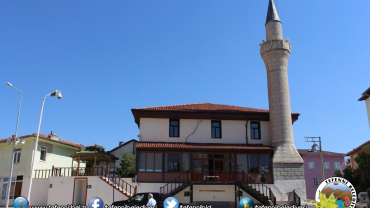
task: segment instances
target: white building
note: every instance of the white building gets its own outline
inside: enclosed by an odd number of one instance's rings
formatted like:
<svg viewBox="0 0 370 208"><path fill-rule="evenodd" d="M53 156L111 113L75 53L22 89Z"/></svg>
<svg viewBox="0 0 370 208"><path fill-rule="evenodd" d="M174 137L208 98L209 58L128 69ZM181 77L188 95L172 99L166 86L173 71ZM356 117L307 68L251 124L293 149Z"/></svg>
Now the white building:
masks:
<svg viewBox="0 0 370 208"><path fill-rule="evenodd" d="M176 197L180 203L193 204L222 204L226 207L235 207L241 196L248 196L253 198L256 204L265 204L291 200L289 197L294 189L305 200L305 187L283 187L276 184L273 174L276 170L272 160L274 152L271 142L270 130L269 111L260 109L207 103L199 103L197 104L190 104L141 108L132 109L135 120L140 129L139 142L137 146L137 181L141 191L148 192L159 192ZM299 115L294 113L291 117L293 122L297 120ZM292 166L288 172L293 172L300 167ZM304 180L304 174L292 178ZM262 194L256 193L258 189Z"/></svg>
<svg viewBox="0 0 370 208"><path fill-rule="evenodd" d="M70 167L72 163L72 158L68 155L75 153L85 146L83 145L59 139L58 135L52 134L46 135L40 134L39 138L38 149L37 149L34 169L46 169L51 170L53 166L64 167ZM18 143L16 147L12 179L10 195L10 206L11 206L15 197L20 196L28 197L28 193L32 156L36 139L36 134L21 136L20 138L25 140L24 144ZM6 202L6 198L7 188L10 182L9 178L12 158L13 145L8 145L7 142L10 138L0 140L0 185L2 192L0 200L0 206L4 206ZM34 182L33 190L36 190L39 184ZM37 191L34 191L32 196L37 193Z"/></svg>

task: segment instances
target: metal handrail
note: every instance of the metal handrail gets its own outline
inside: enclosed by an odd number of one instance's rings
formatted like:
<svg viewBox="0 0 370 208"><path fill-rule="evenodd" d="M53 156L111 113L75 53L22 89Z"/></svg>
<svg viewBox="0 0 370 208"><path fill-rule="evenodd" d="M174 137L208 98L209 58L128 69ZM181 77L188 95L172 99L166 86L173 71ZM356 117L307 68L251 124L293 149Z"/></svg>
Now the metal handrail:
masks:
<svg viewBox="0 0 370 208"><path fill-rule="evenodd" d="M254 187L256 191L258 191L265 196L267 196L269 200L271 200L274 206L275 204L276 206L276 198L270 188L265 185L260 181L247 173L243 171L242 170L243 176L243 182L245 182L246 180L247 183L252 185L252 187Z"/></svg>
<svg viewBox="0 0 370 208"><path fill-rule="evenodd" d="M182 173L182 174L178 176L170 182L165 185L162 187L160 187L160 193L165 194L171 193L170 192L180 186L180 184L184 183L185 182L189 182L189 173L192 171L188 170L187 171ZM171 187L169 192L168 190L169 186L170 188ZM185 174L186 176L186 181L185 178ZM181 181L179 180L182 179ZM175 185L172 185L173 184ZM173 188L174 186L174 189Z"/></svg>

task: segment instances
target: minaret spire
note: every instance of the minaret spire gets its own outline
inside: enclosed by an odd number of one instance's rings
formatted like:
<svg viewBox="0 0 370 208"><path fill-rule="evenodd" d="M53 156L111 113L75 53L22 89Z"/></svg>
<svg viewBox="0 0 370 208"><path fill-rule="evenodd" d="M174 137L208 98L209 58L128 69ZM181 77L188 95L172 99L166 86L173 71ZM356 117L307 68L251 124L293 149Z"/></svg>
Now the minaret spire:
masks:
<svg viewBox="0 0 370 208"><path fill-rule="evenodd" d="M265 26L269 21L276 21L281 22L276 8L275 4L273 0L269 0L268 12L267 14Z"/></svg>

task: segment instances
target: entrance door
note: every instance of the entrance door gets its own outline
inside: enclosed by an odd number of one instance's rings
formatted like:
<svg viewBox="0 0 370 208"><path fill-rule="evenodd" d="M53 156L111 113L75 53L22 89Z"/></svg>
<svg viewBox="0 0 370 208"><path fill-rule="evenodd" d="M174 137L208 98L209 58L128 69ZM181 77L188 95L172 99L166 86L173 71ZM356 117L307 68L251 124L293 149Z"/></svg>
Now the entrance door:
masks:
<svg viewBox="0 0 370 208"><path fill-rule="evenodd" d="M73 205L86 205L86 201L87 185L87 179L85 178L81 178L83 179L76 178L74 182L74 188L73 201Z"/></svg>
<svg viewBox="0 0 370 208"><path fill-rule="evenodd" d="M222 180L220 181L224 180L225 175L224 174L224 162L223 160L219 160L215 159L215 180Z"/></svg>
<svg viewBox="0 0 370 208"><path fill-rule="evenodd" d="M203 169L202 160L195 159L194 161L193 159L193 168L194 166L193 179L195 181L200 181L204 180L203 177Z"/></svg>

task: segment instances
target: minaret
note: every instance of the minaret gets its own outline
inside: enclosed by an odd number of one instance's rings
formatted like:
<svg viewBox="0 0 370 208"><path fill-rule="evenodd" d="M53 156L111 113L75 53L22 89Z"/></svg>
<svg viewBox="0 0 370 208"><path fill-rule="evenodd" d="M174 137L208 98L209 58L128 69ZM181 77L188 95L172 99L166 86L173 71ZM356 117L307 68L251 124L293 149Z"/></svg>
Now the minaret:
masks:
<svg viewBox="0 0 370 208"><path fill-rule="evenodd" d="M291 49L291 45L288 41L283 39L282 26L278 13L273 0L269 0L268 10L265 27L266 27L266 41L262 41L260 53L265 65L267 73L270 120L271 143L276 149L273 157L274 175L274 180L304 180L304 176L303 161L294 144L290 100L287 67ZM294 171L290 170L294 167Z"/></svg>

